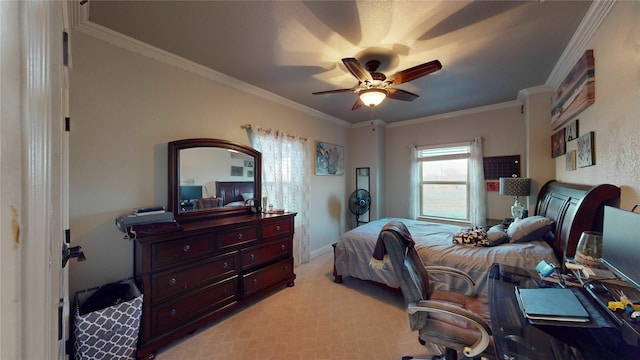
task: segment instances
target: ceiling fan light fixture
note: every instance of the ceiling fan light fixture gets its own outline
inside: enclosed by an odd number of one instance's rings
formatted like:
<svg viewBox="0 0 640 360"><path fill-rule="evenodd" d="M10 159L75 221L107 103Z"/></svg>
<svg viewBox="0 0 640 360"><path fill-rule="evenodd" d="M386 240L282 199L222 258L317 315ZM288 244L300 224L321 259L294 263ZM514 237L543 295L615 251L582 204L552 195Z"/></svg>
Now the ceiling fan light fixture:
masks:
<svg viewBox="0 0 640 360"><path fill-rule="evenodd" d="M372 89L368 89L364 90L359 93L360 100L367 106L372 107L379 105L387 96L387 91L380 89L374 88Z"/></svg>

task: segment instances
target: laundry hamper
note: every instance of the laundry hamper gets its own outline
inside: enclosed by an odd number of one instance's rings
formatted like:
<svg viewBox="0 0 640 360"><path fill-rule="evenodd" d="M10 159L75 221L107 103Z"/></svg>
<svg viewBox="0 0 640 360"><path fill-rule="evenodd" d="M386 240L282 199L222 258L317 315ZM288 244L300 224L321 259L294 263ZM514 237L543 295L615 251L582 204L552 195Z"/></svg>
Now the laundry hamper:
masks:
<svg viewBox="0 0 640 360"><path fill-rule="evenodd" d="M132 280L128 279L116 283L108 284L100 288L87 290L76 293L76 305L74 321L74 360L124 360L135 359L140 322L142 310L143 296ZM104 304L110 304L103 308Z"/></svg>

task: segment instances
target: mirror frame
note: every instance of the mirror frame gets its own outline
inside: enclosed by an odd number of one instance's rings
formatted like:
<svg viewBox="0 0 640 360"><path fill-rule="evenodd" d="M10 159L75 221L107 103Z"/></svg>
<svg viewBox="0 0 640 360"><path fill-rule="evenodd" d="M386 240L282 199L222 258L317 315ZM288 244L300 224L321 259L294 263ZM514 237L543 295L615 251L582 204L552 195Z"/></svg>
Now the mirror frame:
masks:
<svg viewBox="0 0 640 360"><path fill-rule="evenodd" d="M196 138L173 141L168 143L168 202L169 210L174 213L174 218L178 221L183 221L202 220L237 215L248 214L248 206L236 207L203 209L203 210L188 212L179 212L180 162L180 151L186 149L202 147L218 148L237 151L248 155L254 157L254 199L261 199L261 169L262 161L260 152L248 146L226 140L203 138Z"/></svg>

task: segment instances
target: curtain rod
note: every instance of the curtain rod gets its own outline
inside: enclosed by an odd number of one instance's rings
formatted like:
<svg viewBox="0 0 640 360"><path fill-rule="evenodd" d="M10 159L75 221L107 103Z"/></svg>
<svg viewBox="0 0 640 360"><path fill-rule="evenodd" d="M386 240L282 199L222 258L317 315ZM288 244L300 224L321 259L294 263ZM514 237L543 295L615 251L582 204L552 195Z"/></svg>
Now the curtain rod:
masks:
<svg viewBox="0 0 640 360"><path fill-rule="evenodd" d="M294 135L286 134L288 137L293 138L298 138L303 141L309 141L309 138L307 137L298 136L298 137ZM252 129L252 125L250 124L244 124L246 125L241 125L241 128L244 129L248 130ZM279 131L277 130L273 129L275 130L273 131ZM270 130L265 130L268 131L272 131Z"/></svg>

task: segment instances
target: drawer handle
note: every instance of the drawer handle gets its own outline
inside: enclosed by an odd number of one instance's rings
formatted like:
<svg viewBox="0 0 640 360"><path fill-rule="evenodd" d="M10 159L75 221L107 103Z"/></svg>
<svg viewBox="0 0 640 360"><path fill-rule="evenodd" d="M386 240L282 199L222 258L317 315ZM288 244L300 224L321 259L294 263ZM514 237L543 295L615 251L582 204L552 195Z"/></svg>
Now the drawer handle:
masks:
<svg viewBox="0 0 640 360"><path fill-rule="evenodd" d="M228 289L227 288L223 288L223 295L225 295L225 297L228 293Z"/></svg>
<svg viewBox="0 0 640 360"><path fill-rule="evenodd" d="M243 238L243 234L241 233L240 233L237 235L237 239L240 240L244 239Z"/></svg>
<svg viewBox="0 0 640 360"><path fill-rule="evenodd" d="M252 281L254 286L257 285L257 278L254 278Z"/></svg>
<svg viewBox="0 0 640 360"><path fill-rule="evenodd" d="M183 252L188 252L190 249L190 245L188 244L183 247Z"/></svg>
<svg viewBox="0 0 640 360"><path fill-rule="evenodd" d="M171 317L175 317L177 313L178 312L174 309L171 309L169 313L170 318Z"/></svg>
<svg viewBox="0 0 640 360"><path fill-rule="evenodd" d="M168 283L170 287L171 286L174 286L176 284L177 280L175 278L171 278Z"/></svg>
<svg viewBox="0 0 640 360"><path fill-rule="evenodd" d="M286 248L287 247L283 244L280 245L281 250L285 250Z"/></svg>
<svg viewBox="0 0 640 360"><path fill-rule="evenodd" d="M280 229L281 229L279 225L278 224L275 228L276 231L280 231Z"/></svg>
<svg viewBox="0 0 640 360"><path fill-rule="evenodd" d="M255 258L255 255L253 253L249 255L249 258L252 262Z"/></svg>
<svg viewBox="0 0 640 360"><path fill-rule="evenodd" d="M285 265L284 268L285 271L289 271L289 266L287 265Z"/></svg>
<svg viewBox="0 0 640 360"><path fill-rule="evenodd" d="M222 269L227 269L229 267L228 262L224 261L226 262L224 262L222 267L224 268Z"/></svg>

